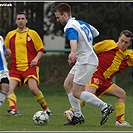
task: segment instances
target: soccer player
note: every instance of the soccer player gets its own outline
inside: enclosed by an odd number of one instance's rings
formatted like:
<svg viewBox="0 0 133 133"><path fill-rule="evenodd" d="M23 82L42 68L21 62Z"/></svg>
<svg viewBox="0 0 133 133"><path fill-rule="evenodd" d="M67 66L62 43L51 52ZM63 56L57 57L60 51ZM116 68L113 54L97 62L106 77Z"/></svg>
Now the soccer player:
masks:
<svg viewBox="0 0 133 133"><path fill-rule="evenodd" d="M64 31L67 37L70 42L71 51L68 57L68 61L69 65L73 65L72 69L71 69L66 78L64 82L64 87L68 96L69 100L70 103L74 112L74 115L71 121L69 122L64 123L64 125L71 125L80 124L84 123L84 117L81 111L81 110L78 98L84 101L89 104L91 104L101 109L102 113L102 118L100 123L101 125L105 123L108 118L109 114L114 110L112 106L113 105L109 105L101 100L93 94L85 90L85 86L91 77L98 64L98 60L97 56L94 51L92 46L93 42L93 38L99 35L99 32L91 25L85 22L78 20L76 20L73 16L72 18L71 10L71 6L66 3L61 3L53 7L53 14L54 12L56 18L61 24L65 26Z"/></svg>
<svg viewBox="0 0 133 133"><path fill-rule="evenodd" d="M0 84L1 88L0 93L0 106L2 106L5 101L5 100L7 96L7 94L9 90L9 71L7 65L6 57L4 56L9 55L10 55L10 51L8 48L7 50L4 44L4 40L2 36L0 36Z"/></svg>
<svg viewBox="0 0 133 133"><path fill-rule="evenodd" d="M133 66L133 50L126 49L132 44L133 35L131 31L127 30L124 30L120 33L117 44L114 40L104 40L100 42L95 44L94 47L95 52L98 54L99 64L97 68L90 81L86 86L86 90L95 94L100 98L104 95L111 95L116 97L117 99L117 101L115 105L116 111L116 121L115 126L132 126L126 121L125 120L125 107L126 93L123 89L112 82L112 78L129 66ZM69 120L71 120L71 118L73 115L72 109L65 111L64 114L67 118ZM82 107L83 107L85 103L83 102L85 101L80 101L81 108Z"/></svg>
<svg viewBox="0 0 133 133"><path fill-rule="evenodd" d="M47 115L52 115L52 112L50 111L42 92L39 90L38 85L40 84L39 77L39 68L38 66L40 62L40 59L45 51L43 43L40 37L37 33L37 32L33 30L26 27L27 21L28 23L27 16L24 12L19 12L18 14L17 12L16 19L17 29L11 31L6 35L5 42L6 47L10 49L11 51L10 69L9 73L10 77L10 88L7 97L10 109L7 114L8 115L16 116L20 115L16 104L17 100L17 98L15 94L15 89L22 86L23 83L28 86L29 89L34 96L37 102L39 103L43 110L47 110L45 111L49 114Z"/></svg>

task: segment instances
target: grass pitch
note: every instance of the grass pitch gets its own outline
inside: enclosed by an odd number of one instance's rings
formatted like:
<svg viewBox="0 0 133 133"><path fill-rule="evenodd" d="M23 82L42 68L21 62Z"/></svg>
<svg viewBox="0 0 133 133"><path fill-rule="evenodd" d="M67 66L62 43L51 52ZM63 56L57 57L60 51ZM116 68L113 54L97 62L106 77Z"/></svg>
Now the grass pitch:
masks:
<svg viewBox="0 0 133 133"><path fill-rule="evenodd" d="M50 117L48 125L40 126L35 125L33 122L32 118L34 113L40 110L41 110L41 108L34 98L30 92L27 87L24 87L20 88L15 92L17 96L17 105L21 116L15 117L10 116L6 116L5 114L9 108L8 105L7 101L4 103L2 107L0 107L0 132L35 132L70 132L114 132L112 131L119 132L131 132L133 131L133 127L115 127L115 111L111 114L110 115L108 120L105 124L101 126L100 124L101 116L101 110L91 105L87 105L87 103L82 109L82 111L85 117L85 123L81 125L69 126L64 126L63 124L66 120L63 114L64 111L69 109L70 105L69 106L68 98L64 90L63 86L63 82L70 68L67 63L67 56L62 55L60 56L51 56L42 58L42 62L40 66L40 74L41 84L39 88L42 91L49 106L51 111L53 112L53 116ZM131 75L131 71L123 73L123 75L118 77L117 84L120 86L125 89L127 93L126 106L126 113L125 118L132 126L133 124L133 81L130 77ZM102 100L111 104L115 107L116 98L111 96L103 96ZM128 78L125 77L128 76Z"/></svg>
<svg viewBox="0 0 133 133"><path fill-rule="evenodd" d="M41 86L41 89L43 92L49 106L53 113L53 116L50 117L48 125L40 126L35 125L32 120L33 114L37 111L41 110L41 108L35 100L31 93L29 92L28 88L23 87L15 92L18 98L18 102L17 103L19 111L21 114L21 116L7 116L5 115L7 108L9 110L7 100L5 103L1 108L0 111L0 131L29 131L39 131L43 132L50 131L97 131L133 131L133 127L116 127L114 126L115 122L115 111L111 114L110 115L108 120L104 125L100 126L101 114L100 109L97 108L91 105L87 105L87 103L82 109L82 111L85 117L85 123L81 125L69 126L64 126L63 124L66 120L63 114L65 110L69 109L69 104L68 99L64 90L61 84L60 82L60 85L54 84L44 89ZM125 117L128 122L132 124L133 122L133 114L132 116L133 109L132 105L133 101L130 91L127 95L126 106L126 115ZM111 96L105 96L104 95L103 100L115 106L115 104L116 98Z"/></svg>

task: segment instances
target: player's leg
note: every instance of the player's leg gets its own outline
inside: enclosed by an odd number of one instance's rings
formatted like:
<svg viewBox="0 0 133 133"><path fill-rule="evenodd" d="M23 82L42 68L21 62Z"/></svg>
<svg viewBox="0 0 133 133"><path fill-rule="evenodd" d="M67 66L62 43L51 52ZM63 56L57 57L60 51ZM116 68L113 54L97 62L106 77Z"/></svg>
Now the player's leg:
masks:
<svg viewBox="0 0 133 133"><path fill-rule="evenodd" d="M102 117L100 125L101 124L102 125L107 121L108 117L109 114L112 113L113 109L114 110L112 106L113 105L109 105L105 103L99 99L94 95L92 93L88 92L87 96L88 94L88 100L89 98L91 102L87 103L90 104L91 104L97 107L101 108L102 112ZM70 111L69 109L66 113L68 114L66 115L65 115L67 119L69 122L64 123L64 125L70 125L81 124L81 119L83 122L84 118L85 117L80 116L82 117L76 117L74 113L72 112L68 112ZM104 106L98 106L98 103L102 105ZM91 101L92 98L93 101ZM74 122L75 121L77 122Z"/></svg>
<svg viewBox="0 0 133 133"><path fill-rule="evenodd" d="M125 107L126 93L122 88L114 84L113 85L109 87L112 88L108 90L110 91L108 91L104 94L109 94L114 96L117 97L117 101L115 105L116 111L116 122L115 126L132 126L126 121L125 120Z"/></svg>
<svg viewBox="0 0 133 133"><path fill-rule="evenodd" d="M102 118L100 124L102 125L107 121L108 117L112 111L115 109L111 106L113 105L110 105L104 102L92 93L87 91L83 91L80 96L80 99L84 101L88 104L90 104L96 107L100 108L100 109L102 113Z"/></svg>
<svg viewBox="0 0 133 133"><path fill-rule="evenodd" d="M71 91L71 88L72 88L73 84L72 82L74 77L73 75L71 78L66 78L66 80L65 81L64 84L66 84L66 85L64 85L64 88L66 88L66 90L69 90L68 93ZM68 121L71 121L73 116L74 116L72 107L69 108L69 110L64 111L64 115ZM80 106L82 108L85 105L85 102L81 100L79 100ZM68 79L69 79L69 80ZM68 81L67 80L68 80Z"/></svg>
<svg viewBox="0 0 133 133"><path fill-rule="evenodd" d="M76 78L74 78L73 89L73 94L75 97L80 99L84 101L89 104L93 105L101 109L102 113L102 118L100 123L101 125L105 123L107 120L110 113L112 113L113 109L114 110L112 106L113 105L109 105L101 100L92 93L87 91L87 88L85 92L84 90L84 87L81 85L78 84L82 84L86 85L87 83L86 81L86 83L83 81L90 79L93 74L93 73L96 68L93 66L89 65L85 66L87 65L81 65L80 67L79 65L79 70L81 71L77 71L77 72L74 77ZM73 118L74 118L73 116L72 120L73 122ZM87 67L87 71L86 69ZM75 117L75 114L74 115Z"/></svg>
<svg viewBox="0 0 133 133"><path fill-rule="evenodd" d="M79 102L79 99L75 98L72 93L73 83L74 74L71 73L74 73L75 69L75 66L70 72L70 74L69 72L64 82L64 87L68 96L70 104L75 115L75 119L72 124L70 121L70 124L66 122L66 123L63 124L65 125L71 125L80 124L84 123L84 118L82 114ZM68 119L69 121L73 120L71 118L74 116L68 116L67 120ZM77 117L79 117L81 118L77 120Z"/></svg>
<svg viewBox="0 0 133 133"><path fill-rule="evenodd" d="M64 111L64 115L68 121L71 121L72 118L74 114L73 115L73 110L70 106L69 110ZM80 105L81 109L85 104L85 102L81 100L79 100Z"/></svg>
<svg viewBox="0 0 133 133"><path fill-rule="evenodd" d="M80 105L81 109L85 104L85 102L81 100L79 100ZM73 112L73 110L70 106L69 110Z"/></svg>
<svg viewBox="0 0 133 133"><path fill-rule="evenodd" d="M46 111L48 115L52 115L52 112L50 111L45 99L43 94L39 89L37 85L37 81L33 78L32 77L28 79L28 86L31 92L34 96L36 100L40 105L44 111Z"/></svg>
<svg viewBox="0 0 133 133"><path fill-rule="evenodd" d="M43 94L39 89L38 87L40 83L39 78L39 67L35 66L33 67L31 67L26 71L25 72L23 75L24 79L24 84L28 85L29 88L31 92L34 96L36 100L40 105L43 110L47 111L47 113L49 116L52 115L52 112L50 111L45 99Z"/></svg>
<svg viewBox="0 0 133 133"><path fill-rule="evenodd" d="M64 88L68 96L69 93L71 93L73 85L73 81L72 83L73 79L73 76L74 78L73 74L68 74L64 82ZM68 121L71 121L73 116L73 110L71 106L70 109L71 110L68 110L64 111L64 115ZM69 96L68 97L69 99Z"/></svg>
<svg viewBox="0 0 133 133"><path fill-rule="evenodd" d="M7 97L8 102L10 110L6 110L8 111L7 115L11 115L16 116L20 115L18 111L17 104L16 106L17 100L17 98L15 94L15 90L16 86L20 83L16 80L11 79L10 82L9 87L9 91Z"/></svg>
<svg viewBox="0 0 133 133"><path fill-rule="evenodd" d="M7 78L2 78L1 81L0 85L1 84L0 98L0 106L2 106L5 101L5 100L7 96L7 94L9 90L9 79Z"/></svg>

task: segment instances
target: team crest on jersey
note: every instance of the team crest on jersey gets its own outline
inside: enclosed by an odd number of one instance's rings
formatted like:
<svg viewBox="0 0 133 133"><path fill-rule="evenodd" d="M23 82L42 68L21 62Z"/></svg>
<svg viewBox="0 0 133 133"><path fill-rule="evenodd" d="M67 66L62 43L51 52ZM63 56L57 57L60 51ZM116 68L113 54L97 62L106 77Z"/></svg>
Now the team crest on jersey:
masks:
<svg viewBox="0 0 133 133"><path fill-rule="evenodd" d="M130 57L130 55L128 55L123 59L128 60Z"/></svg>
<svg viewBox="0 0 133 133"><path fill-rule="evenodd" d="M27 41L31 41L31 37L28 36Z"/></svg>

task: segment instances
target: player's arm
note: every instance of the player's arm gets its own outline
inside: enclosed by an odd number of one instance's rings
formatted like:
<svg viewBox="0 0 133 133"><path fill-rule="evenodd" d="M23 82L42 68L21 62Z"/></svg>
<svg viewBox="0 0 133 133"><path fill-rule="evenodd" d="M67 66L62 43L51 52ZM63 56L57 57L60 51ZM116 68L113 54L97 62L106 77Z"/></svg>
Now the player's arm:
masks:
<svg viewBox="0 0 133 133"><path fill-rule="evenodd" d="M3 49L5 56L7 56L11 55L11 51L8 47L7 49L5 45L3 45Z"/></svg>
<svg viewBox="0 0 133 133"><path fill-rule="evenodd" d="M71 51L68 57L68 63L71 67L72 66L76 63L77 58L76 53L77 45L77 41L75 40L71 40L70 43Z"/></svg>
<svg viewBox="0 0 133 133"><path fill-rule="evenodd" d="M38 52L34 59L32 60L30 65L33 66L37 65L38 62L41 58L43 54L43 52L42 51L38 51Z"/></svg>
<svg viewBox="0 0 133 133"><path fill-rule="evenodd" d="M129 57L128 61L127 59L128 66L132 66L133 68L133 50L127 50L128 54L127 53L127 57Z"/></svg>
<svg viewBox="0 0 133 133"><path fill-rule="evenodd" d="M69 65L74 65L77 59L76 53L78 42L77 44L78 38L78 32L73 28L70 28L66 29L66 35L68 39L70 42L70 46L71 50L69 55L68 58L69 60L68 61Z"/></svg>
<svg viewBox="0 0 133 133"><path fill-rule="evenodd" d="M114 40L104 40L102 41L101 41L95 44L93 47L97 55L98 54L99 54L105 51L108 51L118 46L117 43L116 44Z"/></svg>

